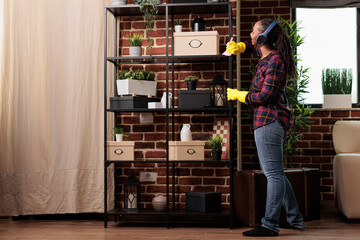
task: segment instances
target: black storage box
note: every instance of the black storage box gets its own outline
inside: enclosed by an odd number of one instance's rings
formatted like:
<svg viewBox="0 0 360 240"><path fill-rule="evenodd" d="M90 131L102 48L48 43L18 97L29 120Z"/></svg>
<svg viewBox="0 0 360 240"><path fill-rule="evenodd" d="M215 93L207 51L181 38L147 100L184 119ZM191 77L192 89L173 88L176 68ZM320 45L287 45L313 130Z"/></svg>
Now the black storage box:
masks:
<svg viewBox="0 0 360 240"><path fill-rule="evenodd" d="M210 90L179 90L178 93L178 107L181 108L202 108L206 106L210 106Z"/></svg>
<svg viewBox="0 0 360 240"><path fill-rule="evenodd" d="M158 98L150 98L146 96L125 96L121 97L111 97L110 100L110 108L113 109L123 109L142 108L148 108L148 102L160 102L160 99Z"/></svg>
<svg viewBox="0 0 360 240"><path fill-rule="evenodd" d="M221 210L221 192L215 192L197 191L199 192L193 191L189 191L191 192L186 192L186 210L189 211L208 213L213 212L220 212Z"/></svg>

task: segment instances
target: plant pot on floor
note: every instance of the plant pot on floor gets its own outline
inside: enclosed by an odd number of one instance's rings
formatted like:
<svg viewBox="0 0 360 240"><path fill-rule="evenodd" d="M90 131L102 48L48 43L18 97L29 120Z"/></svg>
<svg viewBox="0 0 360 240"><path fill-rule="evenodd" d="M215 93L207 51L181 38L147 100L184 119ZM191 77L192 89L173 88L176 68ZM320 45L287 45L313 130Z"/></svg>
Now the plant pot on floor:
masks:
<svg viewBox="0 0 360 240"><path fill-rule="evenodd" d="M215 161L221 161L222 150L212 150L212 159Z"/></svg>
<svg viewBox="0 0 360 240"><path fill-rule="evenodd" d="M197 82L198 81L187 81L187 89L190 90L196 90Z"/></svg>

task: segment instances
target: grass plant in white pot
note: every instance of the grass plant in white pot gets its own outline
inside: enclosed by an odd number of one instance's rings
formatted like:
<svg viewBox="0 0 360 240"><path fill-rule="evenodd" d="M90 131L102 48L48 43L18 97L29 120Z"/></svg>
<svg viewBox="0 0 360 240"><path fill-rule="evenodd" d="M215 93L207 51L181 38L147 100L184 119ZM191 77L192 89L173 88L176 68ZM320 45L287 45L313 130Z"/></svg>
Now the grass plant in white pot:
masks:
<svg viewBox="0 0 360 240"><path fill-rule="evenodd" d="M180 19L177 19L175 22L175 32L182 32L182 23Z"/></svg>
<svg viewBox="0 0 360 240"><path fill-rule="evenodd" d="M132 56L141 56L142 54L142 46L143 34L138 33L134 33L131 37L131 35L126 35L126 39L127 38L130 45L129 50L129 55Z"/></svg>
<svg viewBox="0 0 360 240"><path fill-rule="evenodd" d="M131 67L129 70L119 70L118 73L117 87L118 95L142 95L146 96L150 95L152 96L156 96L156 90L157 84L155 80L155 74L153 71L137 70L134 71Z"/></svg>
<svg viewBox="0 0 360 240"><path fill-rule="evenodd" d="M352 69L341 69L333 68L335 69L328 68L322 70L322 85L324 97L324 101L323 108L351 108L352 100L351 102L352 80Z"/></svg>

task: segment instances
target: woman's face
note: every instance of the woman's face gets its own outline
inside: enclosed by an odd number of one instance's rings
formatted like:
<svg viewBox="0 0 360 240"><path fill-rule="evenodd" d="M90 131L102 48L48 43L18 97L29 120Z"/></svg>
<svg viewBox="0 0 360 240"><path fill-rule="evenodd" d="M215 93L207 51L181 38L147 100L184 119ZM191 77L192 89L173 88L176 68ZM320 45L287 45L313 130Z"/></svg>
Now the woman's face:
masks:
<svg viewBox="0 0 360 240"><path fill-rule="evenodd" d="M250 33L252 44L253 45L255 46L257 43L256 38L257 40L257 38L261 32L260 30L261 28L261 22L259 21L257 22L256 22L251 33Z"/></svg>

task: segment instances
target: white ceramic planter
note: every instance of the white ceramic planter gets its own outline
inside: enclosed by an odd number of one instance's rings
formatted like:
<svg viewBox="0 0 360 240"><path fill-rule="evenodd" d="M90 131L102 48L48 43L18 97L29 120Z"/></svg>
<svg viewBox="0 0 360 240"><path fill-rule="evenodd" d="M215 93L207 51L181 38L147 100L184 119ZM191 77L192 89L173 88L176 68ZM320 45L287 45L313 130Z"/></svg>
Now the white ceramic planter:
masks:
<svg viewBox="0 0 360 240"><path fill-rule="evenodd" d="M182 32L182 25L175 25L175 32Z"/></svg>
<svg viewBox="0 0 360 240"><path fill-rule="evenodd" d="M141 56L142 52L142 51L141 47L129 47L129 55L132 56Z"/></svg>
<svg viewBox="0 0 360 240"><path fill-rule="evenodd" d="M130 94L143 95L147 96L148 95L156 96L156 90L157 84L155 81L137 80L126 79L116 80L117 84L117 89L118 95L128 95Z"/></svg>
<svg viewBox="0 0 360 240"><path fill-rule="evenodd" d="M127 5L127 0L112 0L112 5L114 6Z"/></svg>
<svg viewBox="0 0 360 240"><path fill-rule="evenodd" d="M117 142L122 141L123 141L123 134L115 134L116 141L119 141Z"/></svg>
<svg viewBox="0 0 360 240"><path fill-rule="evenodd" d="M351 108L352 104L351 98L351 94L337 94L329 95L325 94L324 97L324 101L323 108Z"/></svg>

